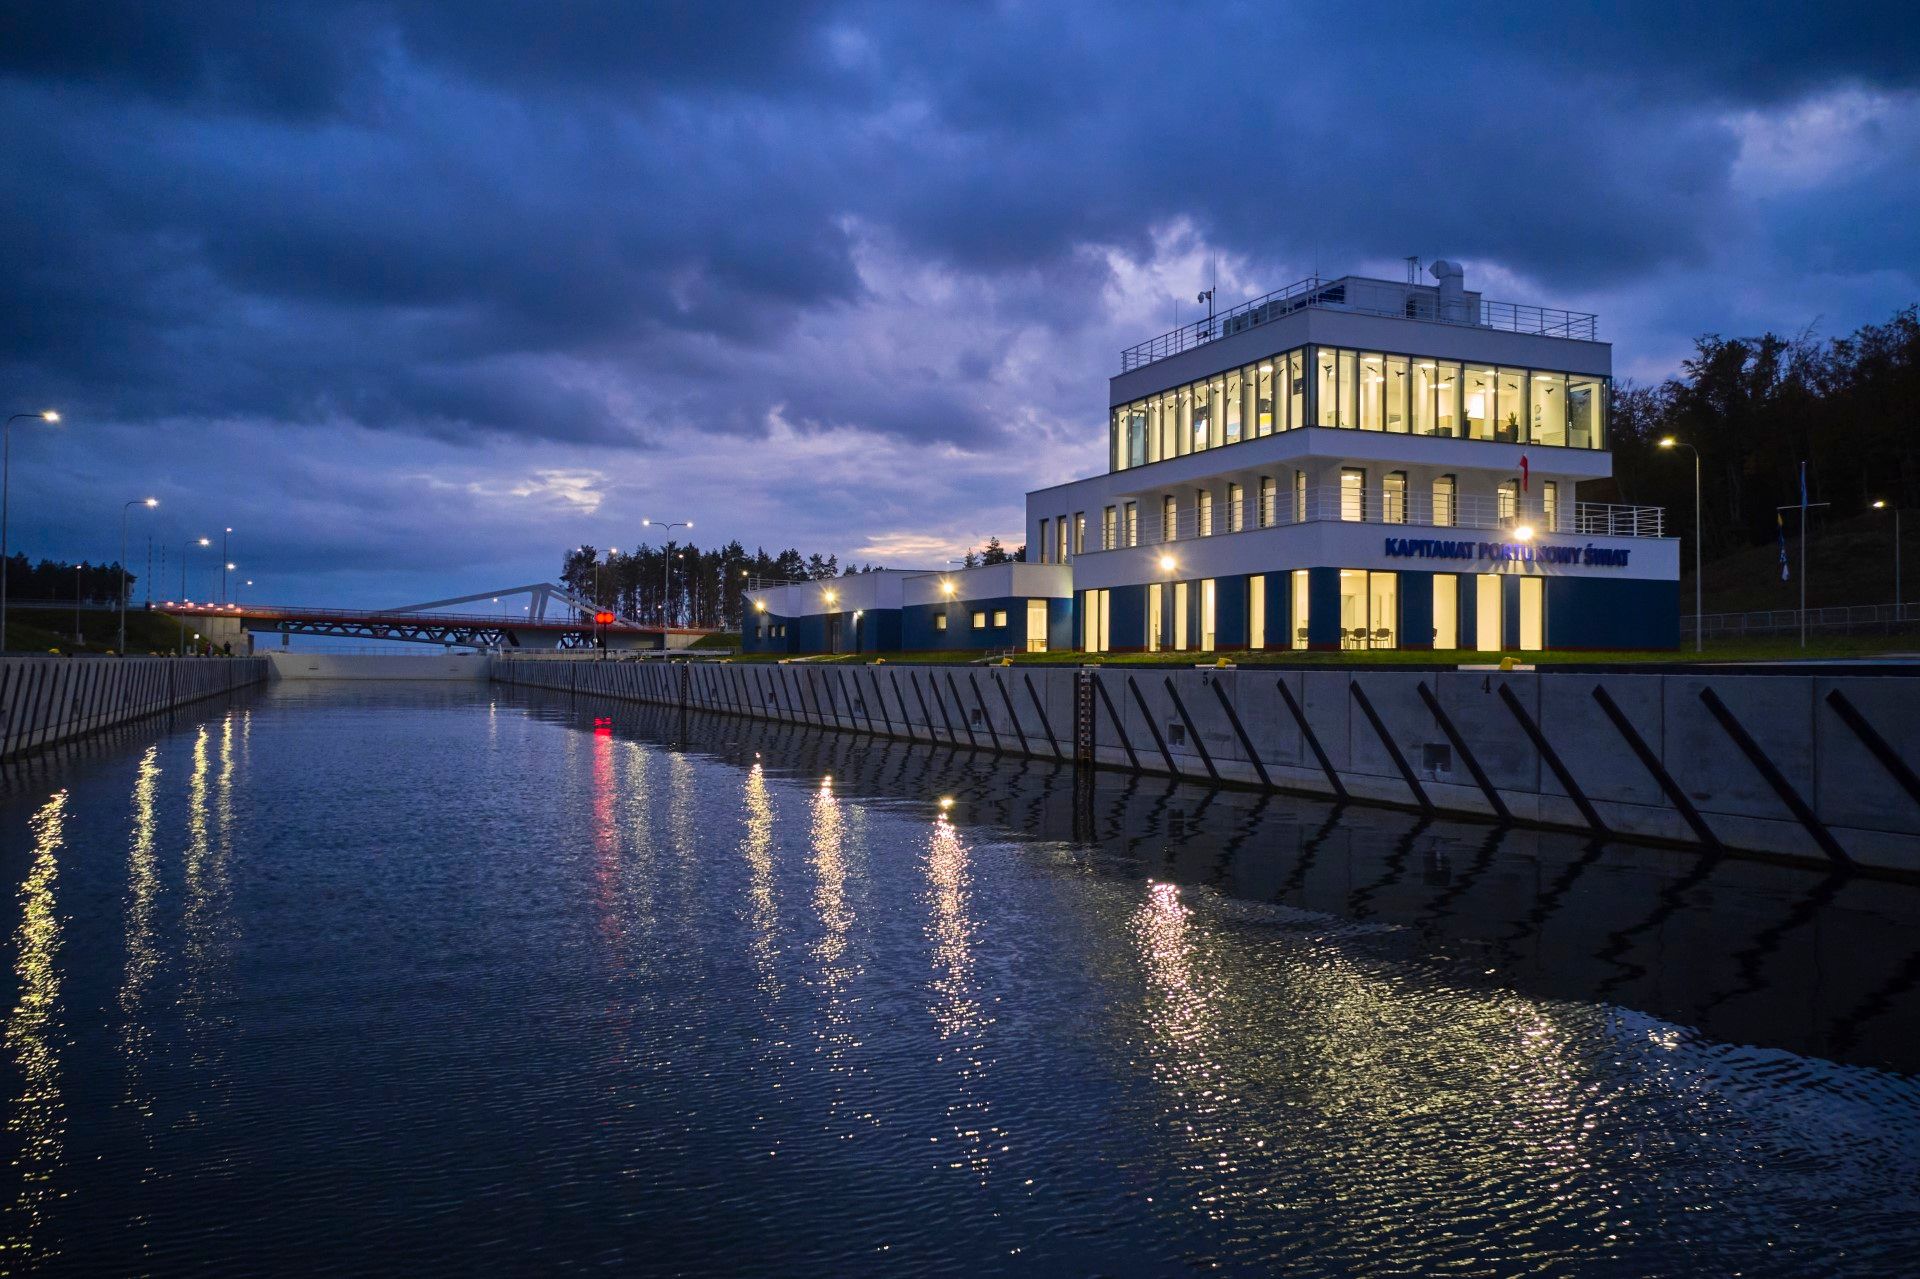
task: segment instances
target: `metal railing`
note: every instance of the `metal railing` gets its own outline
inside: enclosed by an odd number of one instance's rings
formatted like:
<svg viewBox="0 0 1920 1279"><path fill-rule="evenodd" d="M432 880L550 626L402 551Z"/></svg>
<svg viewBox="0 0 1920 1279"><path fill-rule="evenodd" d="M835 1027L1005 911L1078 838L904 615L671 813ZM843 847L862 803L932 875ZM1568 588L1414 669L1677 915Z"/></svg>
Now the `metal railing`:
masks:
<svg viewBox="0 0 1920 1279"><path fill-rule="evenodd" d="M1820 607L1805 610L1807 630L1832 633L1889 632L1911 627L1920 627L1920 603ZM1692 637L1698 630L1705 638L1728 638L1797 635L1801 627L1801 609L1781 609L1682 616L1681 634Z"/></svg>
<svg viewBox="0 0 1920 1279"><path fill-rule="evenodd" d="M427 622L455 625L481 625L511 629L574 630L593 625L592 621L565 614L541 619L530 619L524 614L378 610L330 608L169 600L156 603L155 609L177 615L252 618L260 620L315 621ZM659 630L658 625L621 617L602 630Z"/></svg>
<svg viewBox="0 0 1920 1279"><path fill-rule="evenodd" d="M1426 492L1384 495L1375 489L1361 494L1334 486L1313 486L1302 491L1280 492L1263 499L1251 493L1236 503L1217 499L1209 510L1188 499L1179 504L1170 530L1160 508L1143 503L1139 512L1138 545L1151 545L1322 521L1354 522L1393 526L1415 526L1444 533L1449 529L1496 531L1511 536L1524 526L1535 538L1555 535L1657 538L1664 537L1664 508L1583 502L1557 504L1551 513L1539 498L1524 498L1517 502L1493 495L1456 495L1450 502ZM1125 520L1116 521L1116 537L1125 537ZM1093 545L1087 553L1117 548Z"/></svg>
<svg viewBox="0 0 1920 1279"><path fill-rule="evenodd" d="M1409 288L1401 305L1393 309L1363 305L1348 299L1347 277L1331 280L1315 276L1306 278L1212 316L1183 326L1121 351L1123 373L1273 321L1309 306L1350 312L1591 341L1597 336L1597 315L1558 308L1495 301L1466 299L1455 312L1443 311L1436 294Z"/></svg>

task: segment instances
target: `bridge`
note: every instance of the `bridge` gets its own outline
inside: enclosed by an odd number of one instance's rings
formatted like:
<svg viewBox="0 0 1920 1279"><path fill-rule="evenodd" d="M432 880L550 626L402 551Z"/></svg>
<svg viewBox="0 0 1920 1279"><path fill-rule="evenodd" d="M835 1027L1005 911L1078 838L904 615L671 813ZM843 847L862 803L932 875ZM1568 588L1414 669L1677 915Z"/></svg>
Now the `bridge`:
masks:
<svg viewBox="0 0 1920 1279"><path fill-rule="evenodd" d="M495 649L536 648L570 649L594 647L629 650L686 648L712 631L708 628L659 626L604 613L611 621L597 622L591 605L555 583L537 583L381 610L325 608L232 602L164 601L154 607L175 616L235 619L248 632L407 642ZM441 609L528 596L518 618L507 612L448 612Z"/></svg>

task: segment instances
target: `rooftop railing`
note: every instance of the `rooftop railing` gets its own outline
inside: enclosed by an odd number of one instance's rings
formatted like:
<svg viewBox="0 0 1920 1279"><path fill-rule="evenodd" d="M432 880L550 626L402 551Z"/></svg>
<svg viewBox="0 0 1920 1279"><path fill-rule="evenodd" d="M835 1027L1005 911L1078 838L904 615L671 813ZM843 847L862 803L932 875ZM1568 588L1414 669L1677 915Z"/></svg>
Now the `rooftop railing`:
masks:
<svg viewBox="0 0 1920 1279"><path fill-rule="evenodd" d="M1335 486L1313 486L1302 491L1280 492L1263 499L1250 493L1238 502L1216 501L1209 512L1190 501L1181 503L1171 529L1165 528L1162 512L1143 502L1138 509L1134 545L1152 545L1323 521L1355 522L1390 526L1495 531L1515 539L1523 528L1535 539L1553 536L1594 536L1657 538L1664 536L1664 508L1583 502L1557 503L1550 512L1538 497L1516 501L1492 495L1457 495L1450 499L1422 492L1402 494L1371 491L1362 494ZM1122 549L1128 532L1122 519L1116 519L1112 546L1090 544L1090 550Z"/></svg>
<svg viewBox="0 0 1920 1279"><path fill-rule="evenodd" d="M1187 324L1121 352L1123 373L1273 321L1304 308L1319 307L1350 312L1564 338L1595 340L1598 320L1595 314L1549 307L1467 298L1458 304L1458 313L1443 313L1437 293L1421 287L1409 287L1400 306L1392 308L1368 305L1349 297L1348 276L1333 280L1309 277L1205 319Z"/></svg>

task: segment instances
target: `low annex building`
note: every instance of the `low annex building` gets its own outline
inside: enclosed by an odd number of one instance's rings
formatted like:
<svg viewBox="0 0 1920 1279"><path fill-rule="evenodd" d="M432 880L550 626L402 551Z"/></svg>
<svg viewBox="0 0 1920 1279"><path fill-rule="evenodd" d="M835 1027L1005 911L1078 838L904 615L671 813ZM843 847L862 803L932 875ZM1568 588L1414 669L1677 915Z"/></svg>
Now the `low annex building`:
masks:
<svg viewBox="0 0 1920 1279"><path fill-rule="evenodd" d="M1093 652L1271 649L1572 650L1676 648L1679 639L1678 542L1667 534L1662 508L1579 501L1577 485L1612 476L1608 431L1612 357L1592 314L1490 300L1465 289L1463 268L1442 260L1431 267L1434 284L1355 277L1304 280L1126 350L1109 384L1106 472L1027 494L1027 563L952 573L870 573L755 592L744 648L764 652L1070 648Z"/></svg>
<svg viewBox="0 0 1920 1279"><path fill-rule="evenodd" d="M1008 562L946 572L921 570L882 570L766 587L748 592L749 608L741 640L744 652L795 654L962 650L1035 652L1072 648L1072 570L1069 566Z"/></svg>

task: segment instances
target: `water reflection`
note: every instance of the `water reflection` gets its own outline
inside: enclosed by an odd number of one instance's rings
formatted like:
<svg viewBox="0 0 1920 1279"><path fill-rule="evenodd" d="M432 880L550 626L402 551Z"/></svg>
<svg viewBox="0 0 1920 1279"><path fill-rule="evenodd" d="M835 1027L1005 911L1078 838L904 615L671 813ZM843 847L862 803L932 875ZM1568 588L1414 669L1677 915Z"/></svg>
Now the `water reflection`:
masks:
<svg viewBox="0 0 1920 1279"><path fill-rule="evenodd" d="M32 847L28 870L19 892L21 916L13 934L14 971L19 987L3 1038L19 1077L19 1090L8 1112L7 1127L17 1146L15 1165L19 1183L8 1216L5 1257L11 1262L30 1263L49 1255L43 1237L49 1212L58 1196L54 1183L64 1157L66 1118L62 1097L62 1029L59 1022L62 976L58 965L63 925L56 897L60 853L65 845L70 792L62 789L46 801L30 819Z"/></svg>
<svg viewBox="0 0 1920 1279"><path fill-rule="evenodd" d="M161 962L155 919L156 903L162 889L155 846L156 828L156 797L161 774L158 745L147 747L138 766L132 800L132 822L127 865L126 907L126 963L117 1001L122 1019L121 1048L126 1070L125 1100L145 1120L152 1119L153 1099L143 1079L152 1033L145 1004Z"/></svg>
<svg viewBox="0 0 1920 1279"><path fill-rule="evenodd" d="M829 1112L846 1138L855 1135L846 1125L854 1106L853 1085L860 1043L854 1024L854 1001L851 989L859 970L849 946L855 917L848 900L847 814L829 775L821 783L811 799L810 864L814 881L812 904L821 933L812 950L819 999L816 1053L821 1056L830 1079Z"/></svg>
<svg viewBox="0 0 1920 1279"><path fill-rule="evenodd" d="M779 925L773 859L775 809L763 767L757 762L745 773L743 802L745 833L740 845L749 869L748 901L751 936L750 948L759 992L769 1005L778 1003L781 993L777 937Z"/></svg>
<svg viewBox="0 0 1920 1279"><path fill-rule="evenodd" d="M958 796L973 828L992 826L1031 840L1058 841L1086 872L1212 888L1228 897L1391 926L1463 981L1506 984L1530 994L1613 1002L1659 1016L1681 1019L1728 1039L1907 1070L1920 1069L1920 1006L1908 996L1920 987L1920 886L1859 877L1830 883L1825 872L1549 832L1502 828L1302 797L1210 790L1187 783L1104 771L1095 776L1086 810L1076 811L1071 769L1012 762L953 748L882 741L791 725L757 724L743 734L734 720L640 712L626 721L635 732L660 734L746 765L757 752L771 771L815 777L832 774L836 793L932 800Z"/></svg>
<svg viewBox="0 0 1920 1279"><path fill-rule="evenodd" d="M973 900L968 849L960 833L944 812L935 819L929 832L925 864L930 912L927 930L936 972L931 987L935 1000L930 1010L941 1041L936 1063L954 1072L956 1084L945 1106L956 1150L945 1159L949 1168L969 1170L984 1183L995 1151L1005 1136L992 1122L987 1033L994 1020L985 1010L975 973Z"/></svg>
<svg viewBox="0 0 1920 1279"><path fill-rule="evenodd" d="M1215 993L1196 963L1192 916L1175 884L1150 881L1128 926L1148 981L1149 992L1144 1011L1147 1048L1153 1075L1164 1088L1163 1125L1185 1151L1181 1167L1199 1183L1195 1206L1217 1220L1234 1199L1230 1188L1246 1145L1256 1140L1234 1114L1235 1103L1217 1055L1219 1030L1213 1012Z"/></svg>

